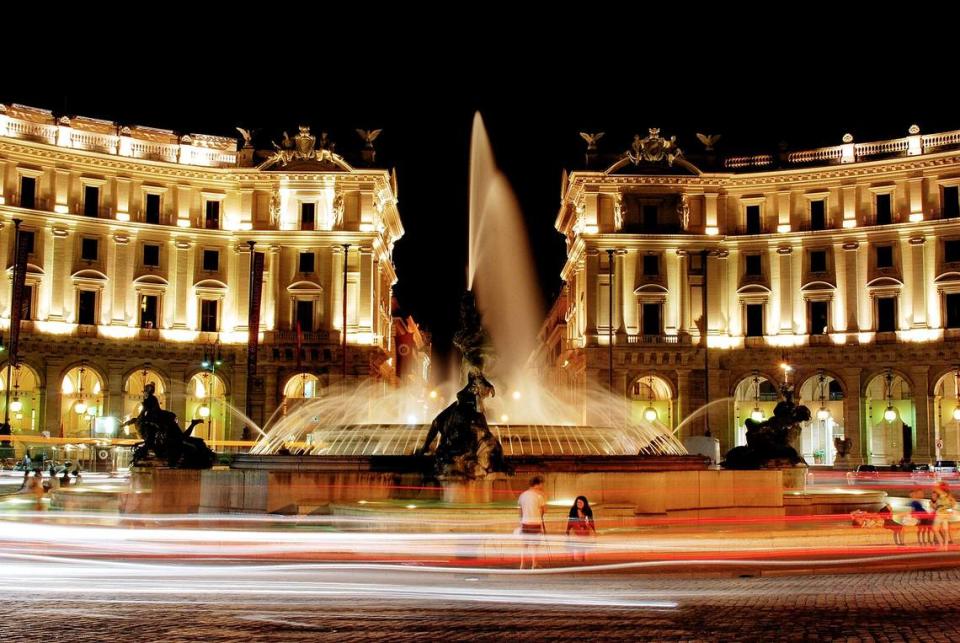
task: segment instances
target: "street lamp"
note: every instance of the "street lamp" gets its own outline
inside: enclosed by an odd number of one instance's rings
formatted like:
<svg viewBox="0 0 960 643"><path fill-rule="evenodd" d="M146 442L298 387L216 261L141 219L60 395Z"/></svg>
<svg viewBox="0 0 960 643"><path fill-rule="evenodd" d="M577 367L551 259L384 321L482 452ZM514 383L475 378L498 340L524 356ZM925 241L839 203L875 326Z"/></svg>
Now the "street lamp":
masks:
<svg viewBox="0 0 960 643"><path fill-rule="evenodd" d="M652 423L658 419L658 413L653 406L653 379L652 376L648 378L648 404L643 413L643 417L647 422Z"/></svg>
<svg viewBox="0 0 960 643"><path fill-rule="evenodd" d="M955 394L957 400L957 404L952 412L952 416L955 421L960 421L960 367L957 367L954 372Z"/></svg>
<svg viewBox="0 0 960 643"><path fill-rule="evenodd" d="M818 379L819 398L820 406L817 412L817 419L824 422L830 419L831 415L829 410L825 404L825 396L826 378L821 369Z"/></svg>
<svg viewBox="0 0 960 643"><path fill-rule="evenodd" d="M211 429L211 385L215 382L216 374L216 369L223 364L220 341L218 339L210 348L209 353L205 345L201 364L201 368L207 372L204 375L204 399L197 411L200 418L206 420L207 426L207 437L212 440Z"/></svg>
<svg viewBox="0 0 960 643"><path fill-rule="evenodd" d="M897 413L892 403L892 389L893 377L892 370L888 368L885 378L886 397L887 407L883 413L883 417L886 422L891 423L895 421L897 417Z"/></svg>
<svg viewBox="0 0 960 643"><path fill-rule="evenodd" d="M755 393L755 406L751 414L751 419L757 422L763 421L765 416L763 411L759 408L760 396L760 379L757 370L754 371L753 381Z"/></svg>

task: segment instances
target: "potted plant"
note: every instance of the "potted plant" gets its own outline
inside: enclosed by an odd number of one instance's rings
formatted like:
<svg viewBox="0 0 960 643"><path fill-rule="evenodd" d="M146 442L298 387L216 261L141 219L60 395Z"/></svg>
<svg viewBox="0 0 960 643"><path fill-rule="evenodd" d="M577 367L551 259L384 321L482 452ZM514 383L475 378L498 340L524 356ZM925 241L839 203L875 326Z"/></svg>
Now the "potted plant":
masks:
<svg viewBox="0 0 960 643"><path fill-rule="evenodd" d="M816 464L823 464L824 459L825 455L825 449L818 449L813 452L814 462Z"/></svg>

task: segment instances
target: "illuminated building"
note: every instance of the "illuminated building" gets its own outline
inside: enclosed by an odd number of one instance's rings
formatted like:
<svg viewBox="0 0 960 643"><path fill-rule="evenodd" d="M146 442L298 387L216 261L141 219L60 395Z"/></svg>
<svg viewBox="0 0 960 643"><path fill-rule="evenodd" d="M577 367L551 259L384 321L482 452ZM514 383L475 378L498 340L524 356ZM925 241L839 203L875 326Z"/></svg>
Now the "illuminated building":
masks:
<svg viewBox="0 0 960 643"><path fill-rule="evenodd" d="M336 152L325 134L314 136L306 127L268 152L256 152L246 131L240 148L236 139L132 126L82 117L56 117L47 110L0 104L0 253L9 260L0 282L0 314L9 328L15 218L21 220L21 239L29 248L17 396L20 420L12 417L13 429L85 436L97 432L99 415L123 418L136 413L144 383L154 381L163 404L183 419L204 417L197 434L213 439L240 438L243 426L231 420L226 402L243 410L249 393L255 421L266 419L280 405L285 391L305 373L312 377L311 395L338 384L345 368L347 378L376 377L393 380L391 294L396 278L391 251L403 232L397 208L395 177L385 170L354 167ZM252 240L264 259L258 377L251 392L246 390L246 350ZM367 133L356 154L364 165L373 164L373 134ZM346 360L341 349L346 318Z"/></svg>
<svg viewBox="0 0 960 643"><path fill-rule="evenodd" d="M629 412L638 417L653 403L671 411L657 418L687 436L704 432L704 420L682 422L708 401L704 380L709 382L709 427L724 451L744 441L744 419L770 415L785 375L815 416L802 432L800 449L809 462L834 462L834 436L852 440L850 462L895 463L904 456L904 434L910 436L914 461L960 458L960 412L956 393L960 343L960 131L922 135L914 125L902 139L857 143L849 134L834 147L722 158L713 148L718 138L699 134L701 152L691 155L657 130L635 138L629 152L605 159L598 149L597 136L588 134L587 168L568 175L555 228L566 237L565 291L543 328L537 362L569 396L578 396L589 381L608 383L613 358L613 387L630 399ZM793 368L788 372L778 367L785 359Z"/></svg>

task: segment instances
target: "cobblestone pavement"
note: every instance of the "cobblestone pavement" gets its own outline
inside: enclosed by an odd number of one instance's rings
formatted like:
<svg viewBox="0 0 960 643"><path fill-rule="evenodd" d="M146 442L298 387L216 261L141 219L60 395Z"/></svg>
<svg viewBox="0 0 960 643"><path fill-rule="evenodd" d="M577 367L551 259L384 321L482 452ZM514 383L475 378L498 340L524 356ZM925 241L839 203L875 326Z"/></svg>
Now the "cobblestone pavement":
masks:
<svg viewBox="0 0 960 643"><path fill-rule="evenodd" d="M331 569L320 566L292 566L288 569L218 566L164 567L159 576L141 565L133 576L104 572L104 583L68 581L51 586L48 579L14 585L0 579L0 641L226 641L389 640L393 641L600 640L773 640L960 641L960 570L838 575L691 579L630 575L546 575L435 573L421 570Z"/></svg>

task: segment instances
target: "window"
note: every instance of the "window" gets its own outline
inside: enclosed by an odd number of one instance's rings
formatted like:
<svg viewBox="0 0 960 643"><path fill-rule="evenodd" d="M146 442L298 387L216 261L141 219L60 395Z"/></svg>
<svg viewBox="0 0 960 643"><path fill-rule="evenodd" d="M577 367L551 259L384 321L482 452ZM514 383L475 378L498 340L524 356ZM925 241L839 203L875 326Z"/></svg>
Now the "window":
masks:
<svg viewBox="0 0 960 643"><path fill-rule="evenodd" d="M896 329L896 297L882 297L877 299L877 332L894 332Z"/></svg>
<svg viewBox="0 0 960 643"><path fill-rule="evenodd" d="M300 228L302 230L315 230L315 225L316 203L301 203L301 214L300 219L301 223Z"/></svg>
<svg viewBox="0 0 960 643"><path fill-rule="evenodd" d="M218 332L218 301L205 299L201 301L200 332Z"/></svg>
<svg viewBox="0 0 960 643"><path fill-rule="evenodd" d="M203 252L203 270L208 271L215 272L219 270L219 250L205 250Z"/></svg>
<svg viewBox="0 0 960 643"><path fill-rule="evenodd" d="M305 300L298 300L296 303L296 324L301 332L311 332L314 330L313 325L314 321L314 305L313 301Z"/></svg>
<svg viewBox="0 0 960 643"><path fill-rule="evenodd" d="M33 254L35 250L35 235L34 231L21 230L19 239L21 244L26 248L26 253L29 255Z"/></svg>
<svg viewBox="0 0 960 643"><path fill-rule="evenodd" d="M33 289L33 285L25 285L23 292L22 309L21 320L32 320Z"/></svg>
<svg viewBox="0 0 960 643"><path fill-rule="evenodd" d="M643 255L643 275L648 276L655 276L659 275L659 255Z"/></svg>
<svg viewBox="0 0 960 643"><path fill-rule="evenodd" d="M876 225L886 225L892 223L891 193L876 194Z"/></svg>
<svg viewBox="0 0 960 643"><path fill-rule="evenodd" d="M145 222L151 224L160 224L161 198L160 194L152 193L147 193L145 196Z"/></svg>
<svg viewBox="0 0 960 643"><path fill-rule="evenodd" d="M653 231L657 228L658 222L658 205L643 205L641 212L642 217L641 224L641 228L645 231Z"/></svg>
<svg viewBox="0 0 960 643"><path fill-rule="evenodd" d="M760 205L748 205L745 210L746 224L746 234L761 234L761 210Z"/></svg>
<svg viewBox="0 0 960 643"><path fill-rule="evenodd" d="M33 177L21 176L20 185L20 207L34 209L36 205L36 179Z"/></svg>
<svg viewBox="0 0 960 643"><path fill-rule="evenodd" d="M158 245L146 244L143 247L143 265L151 267L159 267L160 263L160 248Z"/></svg>
<svg viewBox="0 0 960 643"><path fill-rule="evenodd" d="M826 251L820 250L810 251L810 273L823 273L827 271L827 255Z"/></svg>
<svg viewBox="0 0 960 643"><path fill-rule="evenodd" d="M944 242L944 261L948 263L956 262L960 262L960 240L948 240Z"/></svg>
<svg viewBox="0 0 960 643"><path fill-rule="evenodd" d="M828 315L829 309L829 303L826 301L811 301L809 305L809 321L810 323L809 334L824 334L828 331L829 319Z"/></svg>
<svg viewBox="0 0 960 643"><path fill-rule="evenodd" d="M746 307L746 337L763 337L763 304L748 304Z"/></svg>
<svg viewBox="0 0 960 643"><path fill-rule="evenodd" d="M826 229L826 222L825 201L821 199L821 200L810 201L811 230L815 231Z"/></svg>
<svg viewBox="0 0 960 643"><path fill-rule="evenodd" d="M98 240L90 238L83 238L81 242L81 259L87 261L98 261Z"/></svg>
<svg viewBox="0 0 960 643"><path fill-rule="evenodd" d="M299 262L298 271L302 273L313 273L315 269L315 254L311 252L301 252L299 255Z"/></svg>
<svg viewBox="0 0 960 643"><path fill-rule="evenodd" d="M154 295L140 295L140 328L151 329L156 328L158 317L158 297Z"/></svg>
<svg viewBox="0 0 960 643"><path fill-rule="evenodd" d="M99 204L100 192L99 187L91 185L85 185L84 190L83 215L91 217L99 217Z"/></svg>
<svg viewBox="0 0 960 643"><path fill-rule="evenodd" d="M745 255L745 276L761 276L762 272L761 255Z"/></svg>
<svg viewBox="0 0 960 643"><path fill-rule="evenodd" d="M650 336L658 336L662 334L661 314L662 306L658 303L644 303L642 306L642 327L643 335Z"/></svg>
<svg viewBox="0 0 960 643"><path fill-rule="evenodd" d="M80 290L78 300L78 312L77 319L79 324L84 325L96 325L96 291L86 290Z"/></svg>
<svg viewBox="0 0 960 643"><path fill-rule="evenodd" d="M894 264L893 259L893 246L878 246L876 249L876 268L893 268Z"/></svg>
<svg viewBox="0 0 960 643"><path fill-rule="evenodd" d="M960 217L960 186L943 186L942 196L943 200L942 214L943 218L953 218Z"/></svg>
<svg viewBox="0 0 960 643"><path fill-rule="evenodd" d="M205 229L220 229L220 202L216 200L207 200L205 207Z"/></svg>
<svg viewBox="0 0 960 643"><path fill-rule="evenodd" d="M946 322L946 328L957 329L955 328L960 328L960 294L945 294Z"/></svg>

